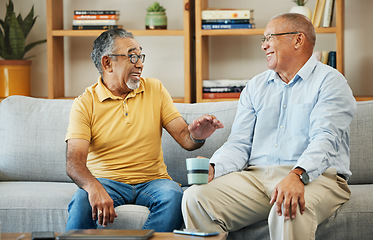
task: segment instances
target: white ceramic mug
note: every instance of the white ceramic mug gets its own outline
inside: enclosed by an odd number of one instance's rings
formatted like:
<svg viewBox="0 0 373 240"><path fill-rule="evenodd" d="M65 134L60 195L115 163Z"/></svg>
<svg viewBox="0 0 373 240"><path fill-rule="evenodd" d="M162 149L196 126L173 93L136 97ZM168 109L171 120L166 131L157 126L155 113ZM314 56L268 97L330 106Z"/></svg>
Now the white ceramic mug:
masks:
<svg viewBox="0 0 373 240"><path fill-rule="evenodd" d="M188 184L192 185L193 184L204 184L208 183L209 160L208 158L187 158L186 161L187 168Z"/></svg>

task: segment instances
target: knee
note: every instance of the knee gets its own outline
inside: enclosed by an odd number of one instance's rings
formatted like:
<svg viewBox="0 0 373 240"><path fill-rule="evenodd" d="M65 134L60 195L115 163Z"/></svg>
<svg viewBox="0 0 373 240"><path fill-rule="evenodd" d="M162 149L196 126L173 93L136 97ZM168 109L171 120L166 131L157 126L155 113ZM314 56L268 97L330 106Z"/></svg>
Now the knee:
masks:
<svg viewBox="0 0 373 240"><path fill-rule="evenodd" d="M85 190L81 189L79 189L74 193L73 197L73 201L80 202L88 201L88 194Z"/></svg>
<svg viewBox="0 0 373 240"><path fill-rule="evenodd" d="M179 185L175 182L171 181L167 181L162 187L161 194L156 197L158 202L160 202L165 203L171 207L173 206L176 208L180 208L181 201L183 196L183 191Z"/></svg>
<svg viewBox="0 0 373 240"><path fill-rule="evenodd" d="M82 189L78 189L74 194L70 203L68 206L69 217L66 226L66 231L73 229L88 229L97 228L96 222L92 220L92 210L88 197L88 193Z"/></svg>
<svg viewBox="0 0 373 240"><path fill-rule="evenodd" d="M203 195L204 193L204 192L200 186L192 185L194 186L189 187L184 193L182 200L182 205L184 206L188 206L188 208L195 207L199 206L198 205L198 202L200 202L200 199L204 199Z"/></svg>
<svg viewBox="0 0 373 240"><path fill-rule="evenodd" d="M75 209L82 212L83 211L91 211L91 208L88 197L88 193L84 190L82 189L78 189L74 194L70 203L68 207L69 211L73 209Z"/></svg>

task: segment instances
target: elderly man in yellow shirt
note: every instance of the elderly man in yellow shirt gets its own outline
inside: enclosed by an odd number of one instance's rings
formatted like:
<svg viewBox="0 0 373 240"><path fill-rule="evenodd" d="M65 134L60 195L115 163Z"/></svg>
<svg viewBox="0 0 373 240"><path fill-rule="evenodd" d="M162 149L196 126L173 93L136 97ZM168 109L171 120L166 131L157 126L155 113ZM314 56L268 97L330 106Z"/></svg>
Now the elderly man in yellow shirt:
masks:
<svg viewBox="0 0 373 240"><path fill-rule="evenodd" d="M69 215L66 230L75 229L91 229L101 225L106 226L114 221L117 216L114 207L130 203L149 207L150 213L142 229L154 229L159 232L168 231L179 228L182 223L181 207L182 189L168 174L163 158L161 143L162 128L166 129L175 140L184 148L188 150L193 150L202 146L205 140L217 129L222 128L223 124L213 116L207 115L202 116L188 125L177 110L169 94L160 81L156 79L141 77L145 59L142 49L131 33L121 29L105 31L95 40L91 57L100 74L98 82L87 89L82 95L75 99L71 110L69 128L66 136L67 146L67 173L79 187L68 207Z"/></svg>

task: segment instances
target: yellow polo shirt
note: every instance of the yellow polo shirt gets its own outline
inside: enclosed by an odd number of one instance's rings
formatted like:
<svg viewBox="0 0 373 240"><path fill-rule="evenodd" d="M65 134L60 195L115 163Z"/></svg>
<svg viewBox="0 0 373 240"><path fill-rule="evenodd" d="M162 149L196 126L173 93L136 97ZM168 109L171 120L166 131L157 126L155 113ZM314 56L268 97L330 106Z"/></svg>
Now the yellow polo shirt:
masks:
<svg viewBox="0 0 373 240"><path fill-rule="evenodd" d="M128 184L138 184L157 179L171 179L167 172L166 166L164 162L161 141L162 127L177 117L181 116L174 105L172 99L167 91L159 80L150 78L141 79L140 87L129 93L125 99L113 95L103 84L100 77L97 83L86 89L84 93L75 99L72 107L66 140L74 138L84 139L90 142L87 166L93 175L97 178L105 178Z"/></svg>

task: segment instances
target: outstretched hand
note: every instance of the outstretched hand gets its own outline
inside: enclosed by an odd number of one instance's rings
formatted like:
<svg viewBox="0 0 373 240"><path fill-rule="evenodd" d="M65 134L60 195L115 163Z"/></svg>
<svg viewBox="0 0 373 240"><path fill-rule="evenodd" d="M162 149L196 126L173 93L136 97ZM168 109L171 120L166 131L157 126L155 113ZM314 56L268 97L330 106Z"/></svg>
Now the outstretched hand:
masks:
<svg viewBox="0 0 373 240"><path fill-rule="evenodd" d="M190 124L189 123L188 129L190 133L194 139L205 139L212 135L216 129L219 129L224 127L224 125L213 115L203 115L203 116L195 120Z"/></svg>

